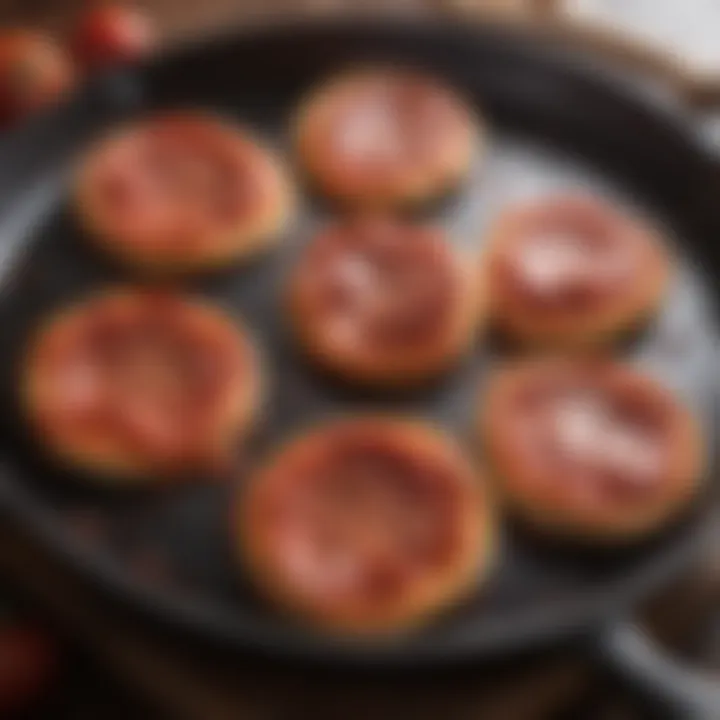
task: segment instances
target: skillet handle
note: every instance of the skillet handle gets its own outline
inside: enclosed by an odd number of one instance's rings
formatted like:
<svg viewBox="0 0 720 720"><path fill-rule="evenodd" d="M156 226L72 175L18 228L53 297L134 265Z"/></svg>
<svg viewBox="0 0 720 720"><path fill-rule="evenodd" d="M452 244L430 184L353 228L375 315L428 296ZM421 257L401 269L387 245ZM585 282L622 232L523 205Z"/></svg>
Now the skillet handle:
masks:
<svg viewBox="0 0 720 720"><path fill-rule="evenodd" d="M640 692L658 714L652 716L676 720L718 720L720 716L720 681L715 681L708 675L703 675L666 654L639 626L629 621L618 621L602 630L599 637L597 650L606 668L629 686L631 690Z"/></svg>

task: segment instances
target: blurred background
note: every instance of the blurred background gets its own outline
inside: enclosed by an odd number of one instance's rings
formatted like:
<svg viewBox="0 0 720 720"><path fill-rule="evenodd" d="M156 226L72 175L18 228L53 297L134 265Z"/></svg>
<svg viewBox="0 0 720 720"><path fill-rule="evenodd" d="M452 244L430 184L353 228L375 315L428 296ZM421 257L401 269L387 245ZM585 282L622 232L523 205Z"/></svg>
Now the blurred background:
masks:
<svg viewBox="0 0 720 720"><path fill-rule="evenodd" d="M119 616L41 556L28 540L11 527L2 527L0 561L0 717L40 718L219 717L272 718L426 717L502 719L564 718L582 720L616 720L653 717L648 710L626 696L613 680L600 676L576 651L506 669L488 685L471 678L435 689L425 698L413 684L374 691L356 685L314 688L284 676L217 667L201 658L184 656L182 640L153 638L142 624ZM145 0L132 6L97 7L86 0L0 0L0 63L0 118L8 129L61 91L111 62L131 58L227 25L333 13L379 13L518 20L542 24L571 22L596 32L604 52L615 52L618 60L673 79L694 101L706 91L713 94L720 71L720 0L569 0L565 2L506 0ZM655 633L675 651L708 668L720 668L720 628L714 612L720 592L720 557L710 549L696 568L647 610L646 616ZM73 57L73 68L59 79L54 63L25 77L19 93L10 69L14 55L8 50L8 32L18 28L46 31ZM716 122L718 116L706 107L701 116ZM357 691L364 700L359 706L349 698ZM13 53L38 52L21 45Z"/></svg>

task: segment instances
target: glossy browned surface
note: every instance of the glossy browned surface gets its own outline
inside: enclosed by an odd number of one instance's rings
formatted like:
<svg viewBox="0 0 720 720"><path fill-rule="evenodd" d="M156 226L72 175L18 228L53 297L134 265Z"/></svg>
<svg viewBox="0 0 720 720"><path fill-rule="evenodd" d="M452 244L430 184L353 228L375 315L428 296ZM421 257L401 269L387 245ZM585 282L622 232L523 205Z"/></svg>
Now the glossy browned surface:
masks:
<svg viewBox="0 0 720 720"><path fill-rule="evenodd" d="M253 250L274 234L285 218L289 203L286 183L274 158L242 129L209 114L176 111L155 115L120 130L89 150L78 177L76 203L90 240L99 242L109 251L141 265L191 267L196 264L220 262Z"/></svg>
<svg viewBox="0 0 720 720"><path fill-rule="evenodd" d="M257 382L252 352L245 337L229 321L166 292L141 291L134 294L128 292L103 295L58 317L42 331L33 345L28 372L28 408L41 439L58 448L94 447L107 448L99 454L126 455L140 466L166 472L223 459L214 457L215 452L225 452L229 420L227 407L238 405L237 397L247 393L245 386Z"/></svg>
<svg viewBox="0 0 720 720"><path fill-rule="evenodd" d="M477 571L483 576L495 534L481 482L451 440L421 424L383 418L365 418L331 423L283 447L238 498L238 533L243 537L244 549L257 579L272 599L323 627L353 632L385 631L404 627L453 601L468 588Z"/></svg>
<svg viewBox="0 0 720 720"><path fill-rule="evenodd" d="M396 220L376 218L336 222L319 233L305 250L291 278L289 300L299 338L323 365L344 375L350 380L384 380L401 384L409 379L430 377L449 365L470 342L475 311L468 273L440 229Z"/></svg>
<svg viewBox="0 0 720 720"><path fill-rule="evenodd" d="M296 118L295 132L298 152L304 170L324 194L353 204L377 206L422 202L449 189L462 179L469 166L477 129L475 118L459 97L439 80L413 72L381 67L340 76L321 86L304 101Z"/></svg>
<svg viewBox="0 0 720 720"><path fill-rule="evenodd" d="M672 274L670 257L659 234L626 210L588 194L568 194L537 199L506 208L494 222L488 237L489 247L483 259L482 272L488 281L493 320L499 329L518 341L566 345L608 341L652 315L666 291L668 279Z"/></svg>
<svg viewBox="0 0 720 720"><path fill-rule="evenodd" d="M489 454L497 472L502 492L526 519L550 530L556 525L558 532L625 537L652 531L685 507L698 485L703 455L696 425L684 406L661 385L628 367L605 360L529 360L499 372L490 382L488 395L480 412Z"/></svg>

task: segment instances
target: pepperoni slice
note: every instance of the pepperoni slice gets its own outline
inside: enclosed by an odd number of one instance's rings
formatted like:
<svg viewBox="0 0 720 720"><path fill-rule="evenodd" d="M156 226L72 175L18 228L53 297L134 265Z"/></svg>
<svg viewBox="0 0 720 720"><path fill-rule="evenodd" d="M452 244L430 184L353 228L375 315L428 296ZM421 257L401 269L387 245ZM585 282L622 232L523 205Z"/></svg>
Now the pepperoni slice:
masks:
<svg viewBox="0 0 720 720"><path fill-rule="evenodd" d="M488 394L482 403L481 426L492 460L501 476L504 493L524 517L544 527L608 539L628 537L652 531L684 508L697 489L702 462L701 446L694 421L686 409L657 383L630 368L605 360L542 359L523 363L500 372L491 380Z"/></svg>
<svg viewBox="0 0 720 720"><path fill-rule="evenodd" d="M517 340L529 343L571 345L609 340L646 317L658 306L667 285L670 265L667 253L658 238L640 223L598 200L587 197L556 197L510 209L499 219L491 233L483 270L487 278L494 321L498 328Z"/></svg>
<svg viewBox="0 0 720 720"><path fill-rule="evenodd" d="M328 631L356 633L384 632L407 626L457 599L488 566L491 528L486 500L471 469L455 445L432 429L415 423L383 418L363 418L339 422L315 431L286 446L252 482L237 504L237 528L244 557L269 597Z"/></svg>
<svg viewBox="0 0 720 720"><path fill-rule="evenodd" d="M154 270L192 270L226 263L264 248L285 224L290 205L288 183L274 157L247 134L216 119L196 113L175 112L159 115L139 122L112 135L92 150L83 164L78 180L77 197L81 217L94 239L105 249L135 265Z"/></svg>
<svg viewBox="0 0 720 720"><path fill-rule="evenodd" d="M318 89L301 107L296 128L298 150L301 161L311 178L325 195L358 205L383 206L423 202L449 189L463 179L469 171L476 134L476 122L467 106L449 89L436 80L411 71L379 69L352 73L336 78Z"/></svg>
<svg viewBox="0 0 720 720"><path fill-rule="evenodd" d="M344 221L326 228L307 247L292 277L290 297L292 314L302 342L325 367L353 380L379 384L406 384L430 378L450 366L469 345L477 319L477 304L470 286L470 276L457 258L440 230L378 217Z"/></svg>
<svg viewBox="0 0 720 720"><path fill-rule="evenodd" d="M259 392L258 369L249 339L232 322L207 306L158 291L118 291L98 296L51 319L32 346L27 367L25 398L28 415L43 442L58 454L91 473L148 477L186 474L206 469L217 469L229 460L234 441L247 430L256 409Z"/></svg>

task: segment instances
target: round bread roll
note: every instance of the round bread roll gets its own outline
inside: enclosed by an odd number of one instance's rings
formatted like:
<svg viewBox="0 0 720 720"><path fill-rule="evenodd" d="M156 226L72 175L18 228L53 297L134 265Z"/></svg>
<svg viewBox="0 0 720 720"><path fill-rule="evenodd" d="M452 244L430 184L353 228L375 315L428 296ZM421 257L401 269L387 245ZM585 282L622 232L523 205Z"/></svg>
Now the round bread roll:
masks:
<svg viewBox="0 0 720 720"><path fill-rule="evenodd" d="M487 576L495 549L495 528L483 486L457 446L437 430L416 422L375 416L340 421L308 433L281 449L239 495L234 508L233 532L244 562L264 594L277 606L327 632L371 637L410 628L459 600Z"/></svg>
<svg viewBox="0 0 720 720"><path fill-rule="evenodd" d="M487 392L479 401L479 430L503 497L509 508L525 521L549 533L610 543L638 538L658 530L685 509L699 490L704 458L698 427L689 411L655 381L632 368L609 360L545 358L525 361L498 371L490 380Z"/></svg>
<svg viewBox="0 0 720 720"><path fill-rule="evenodd" d="M92 148L81 165L76 186L77 211L91 241L105 251L135 268L153 273L185 273L223 266L257 254L275 241L287 223L293 206L290 184L278 160L246 131L214 117L195 112L176 112L160 114L134 123L114 132Z"/></svg>
<svg viewBox="0 0 720 720"><path fill-rule="evenodd" d="M152 482L160 478L189 476L198 472L227 470L236 442L249 432L261 399L260 373L255 350L245 330L208 305L159 291L125 289L104 293L62 311L47 320L31 344L24 369L23 400L26 414L41 443L55 456L96 480Z"/></svg>
<svg viewBox="0 0 720 720"><path fill-rule="evenodd" d="M469 174L480 129L478 121L465 103L450 88L435 79L410 70L379 68L346 73L317 88L302 104L295 121L294 132L299 161L306 174L319 191L327 197L357 207L383 208L421 204L444 194L459 184Z"/></svg>
<svg viewBox="0 0 720 720"><path fill-rule="evenodd" d="M658 236L640 222L599 200L580 196L559 196L510 208L499 219L491 231L481 270L487 283L492 323L501 333L523 345L571 348L608 342L640 324L655 312L664 296L670 276L671 263L668 251Z"/></svg>
<svg viewBox="0 0 720 720"><path fill-rule="evenodd" d="M322 230L305 249L290 279L289 306L295 331L303 346L319 365L349 381L383 387L410 386L432 379L451 367L471 345L481 316L472 274L440 229L387 218L367 217L338 222Z"/></svg>

